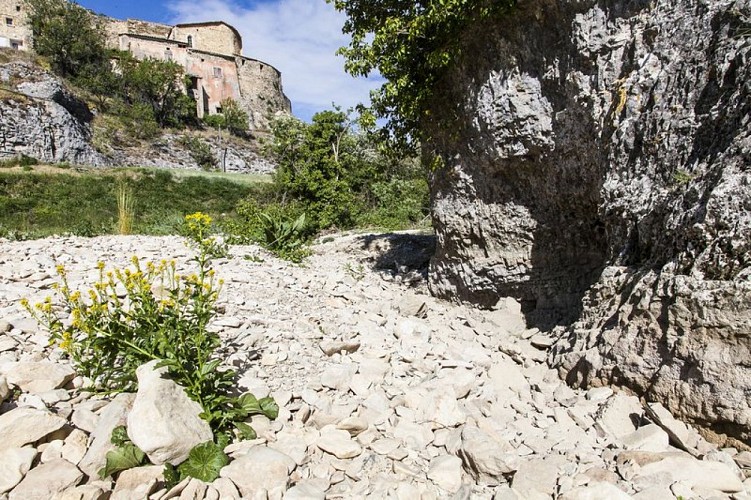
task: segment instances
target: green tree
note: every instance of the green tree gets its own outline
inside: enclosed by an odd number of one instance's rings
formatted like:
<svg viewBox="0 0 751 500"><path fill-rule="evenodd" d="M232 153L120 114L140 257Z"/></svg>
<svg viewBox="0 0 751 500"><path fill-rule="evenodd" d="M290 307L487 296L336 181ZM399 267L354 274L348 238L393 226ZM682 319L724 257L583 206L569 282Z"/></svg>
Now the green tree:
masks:
<svg viewBox="0 0 751 500"><path fill-rule="evenodd" d="M459 42L462 31L471 24L506 12L516 5L516 0L327 0L348 16L342 31L351 36L350 45L339 50L346 58L345 69L354 76L368 76L378 71L387 81L372 96L372 108L377 117L387 119L386 130L403 146L413 146L419 138L425 121L430 119L428 104L434 89L445 69L451 65L460 54Z"/></svg>
<svg viewBox="0 0 751 500"><path fill-rule="evenodd" d="M151 108L154 118L161 128L171 126L176 127L195 122L195 102L183 90L183 68L178 64L172 61L162 61L151 58L138 60L128 53L121 53L119 58L118 67L121 74L121 94L126 103L133 104L144 104Z"/></svg>
<svg viewBox="0 0 751 500"><path fill-rule="evenodd" d="M247 112L244 111L236 101L230 98L226 98L220 104L224 121L224 125L231 134L238 136L243 136L247 133L249 126L249 118Z"/></svg>
<svg viewBox="0 0 751 500"><path fill-rule="evenodd" d="M29 22L33 36L33 47L38 54L49 58L54 70L62 76L75 78L83 74L109 70L107 50L105 46L105 34L101 22L91 13L73 2L66 0L25 0L29 13Z"/></svg>

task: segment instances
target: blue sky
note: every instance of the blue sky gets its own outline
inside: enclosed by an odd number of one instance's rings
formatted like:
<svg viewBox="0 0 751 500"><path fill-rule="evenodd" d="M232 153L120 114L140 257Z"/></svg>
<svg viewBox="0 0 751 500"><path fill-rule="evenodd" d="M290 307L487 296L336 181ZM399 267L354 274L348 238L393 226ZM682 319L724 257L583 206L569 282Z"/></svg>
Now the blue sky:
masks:
<svg viewBox="0 0 751 500"><path fill-rule="evenodd" d="M294 114L307 121L315 112L330 108L333 102L346 108L368 100L369 91L379 86L378 79L355 79L343 72L343 58L335 55L337 48L348 43L348 38L340 32L345 18L324 0L203 0L199 2L195 0L77 0L79 4L96 12L120 19L134 18L171 24L175 23L222 20L236 27L243 37L244 55L264 61L278 68L282 73L284 91L291 100Z"/></svg>

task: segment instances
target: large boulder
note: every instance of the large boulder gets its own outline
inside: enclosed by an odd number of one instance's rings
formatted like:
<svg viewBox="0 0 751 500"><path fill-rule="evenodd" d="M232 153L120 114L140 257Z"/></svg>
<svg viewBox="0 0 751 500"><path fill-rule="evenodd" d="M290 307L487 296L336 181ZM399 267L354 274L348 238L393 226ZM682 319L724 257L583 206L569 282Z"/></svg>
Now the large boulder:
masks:
<svg viewBox="0 0 751 500"><path fill-rule="evenodd" d="M458 62L437 87L425 150L439 153L444 165L433 173L432 192L437 251L431 264L430 287L437 296L469 301L490 308L507 295L520 301L528 326L555 332L559 338L550 359L571 384L585 386L613 383L627 386L649 400L659 401L675 415L749 443L751 439L751 221L751 70L747 26L749 4L733 0L646 1L604 0L579 1L526 0L502 18L469 26L460 43L467 58Z"/></svg>
<svg viewBox="0 0 751 500"><path fill-rule="evenodd" d="M176 465L184 461L193 447L213 439L213 435L210 426L198 416L204 411L198 403L190 399L183 388L167 377L166 367L154 368L158 361L152 361L139 367L136 372L138 380L138 390L131 410L127 418L127 431L131 441L145 453L153 464L169 463Z"/></svg>

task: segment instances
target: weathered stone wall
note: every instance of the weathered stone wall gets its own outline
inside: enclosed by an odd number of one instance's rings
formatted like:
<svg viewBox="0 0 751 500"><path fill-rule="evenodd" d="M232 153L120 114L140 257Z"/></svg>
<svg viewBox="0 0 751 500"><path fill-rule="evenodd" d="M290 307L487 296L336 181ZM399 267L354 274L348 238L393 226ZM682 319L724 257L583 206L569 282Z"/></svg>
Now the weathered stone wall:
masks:
<svg viewBox="0 0 751 500"><path fill-rule="evenodd" d="M250 126L255 129L268 129L270 120L277 112L291 113L291 105L289 100L283 92L281 74L277 69L261 61L245 58L238 58L236 62L241 96L240 102L244 109L249 112Z"/></svg>
<svg viewBox="0 0 751 500"><path fill-rule="evenodd" d="M198 50L220 54L229 55L241 55L242 51L242 40L237 31L225 24L221 23L199 23L195 24L182 24L175 26L170 35L173 39L187 42L188 36L192 37L192 47Z"/></svg>
<svg viewBox="0 0 751 500"><path fill-rule="evenodd" d="M0 39L3 43L1 46L16 48L22 50L29 50L31 47L31 31L26 22L26 7L23 0L0 0Z"/></svg>
<svg viewBox="0 0 751 500"><path fill-rule="evenodd" d="M550 357L570 383L578 385L621 384L652 400L660 400L676 414L716 431L751 443L751 115L750 8L748 1L717 0L655 1L596 0L583 1L521 0L515 12L503 19L473 27L463 41L467 58L440 85L433 110L434 122L426 125L436 139L425 150L439 152L446 165L434 174L432 193L438 249L430 270L433 293L491 307L501 296L513 296L521 301L529 324L562 334Z"/></svg>

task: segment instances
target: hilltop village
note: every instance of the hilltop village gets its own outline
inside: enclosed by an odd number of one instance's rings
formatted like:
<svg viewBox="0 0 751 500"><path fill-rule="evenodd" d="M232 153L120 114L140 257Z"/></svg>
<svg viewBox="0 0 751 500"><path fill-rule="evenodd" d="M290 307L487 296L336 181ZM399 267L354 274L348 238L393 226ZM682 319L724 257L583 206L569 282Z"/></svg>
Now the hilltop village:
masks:
<svg viewBox="0 0 751 500"><path fill-rule="evenodd" d="M276 68L264 62L242 55L243 43L241 35L234 27L223 21L215 21L170 25L131 19L119 20L102 16L108 48L131 52L138 59L150 58L175 62L183 66L190 81L189 91L195 99L197 117L221 113L221 101L230 98L235 100L248 115L250 128L266 128L268 117L279 111L290 113L291 109L290 100L283 94L281 74ZM32 32L27 22L26 7L22 0L0 0L0 47L12 48L23 51L32 50Z"/></svg>

